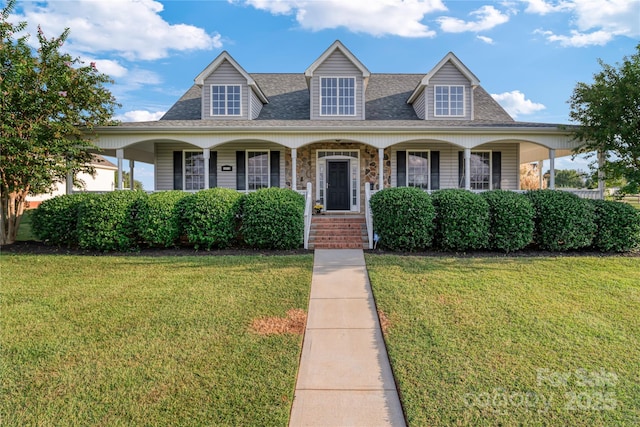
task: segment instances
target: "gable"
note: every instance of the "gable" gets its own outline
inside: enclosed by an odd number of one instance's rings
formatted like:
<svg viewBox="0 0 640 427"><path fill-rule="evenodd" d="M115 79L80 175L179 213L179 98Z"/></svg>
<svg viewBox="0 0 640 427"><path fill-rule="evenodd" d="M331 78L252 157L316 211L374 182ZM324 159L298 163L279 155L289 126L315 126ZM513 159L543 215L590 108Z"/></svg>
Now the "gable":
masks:
<svg viewBox="0 0 640 427"><path fill-rule="evenodd" d="M314 74L316 75L335 76L362 76L362 72L341 50L336 50L329 55L323 63L319 65Z"/></svg>

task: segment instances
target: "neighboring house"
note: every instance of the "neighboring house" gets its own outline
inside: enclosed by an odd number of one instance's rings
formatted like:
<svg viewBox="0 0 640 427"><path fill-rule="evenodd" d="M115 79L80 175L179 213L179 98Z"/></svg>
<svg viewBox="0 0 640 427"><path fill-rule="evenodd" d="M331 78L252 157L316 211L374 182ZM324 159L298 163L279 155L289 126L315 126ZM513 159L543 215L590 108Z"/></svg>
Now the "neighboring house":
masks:
<svg viewBox="0 0 640 427"><path fill-rule="evenodd" d="M336 41L304 72L293 74L248 73L227 52L223 52L195 78L195 83L159 121L130 123L98 129L97 145L108 155L117 157L121 171L123 158L155 164L155 191L177 189L192 191L219 186L246 191L272 186L303 190L311 182L315 198L328 210L363 212L365 183L371 183L374 189L383 187L414 186L429 190L448 188L465 188L475 190L501 189L520 190L519 168L521 164L550 159L552 171L554 157L569 154L576 144L558 124L515 122L480 85L477 77L451 52L425 74L373 74L340 41Z"/></svg>
<svg viewBox="0 0 640 427"><path fill-rule="evenodd" d="M94 177L87 173L79 173L77 178L85 183L84 188L75 187L71 188L73 192L79 192L83 191L92 192L104 192L113 191L115 187L115 173L117 170L117 166L100 155L93 154L92 165L95 169ZM27 200L29 208L36 208L43 201L65 193L69 192L66 181L58 184L51 193L41 194L34 196L29 196Z"/></svg>

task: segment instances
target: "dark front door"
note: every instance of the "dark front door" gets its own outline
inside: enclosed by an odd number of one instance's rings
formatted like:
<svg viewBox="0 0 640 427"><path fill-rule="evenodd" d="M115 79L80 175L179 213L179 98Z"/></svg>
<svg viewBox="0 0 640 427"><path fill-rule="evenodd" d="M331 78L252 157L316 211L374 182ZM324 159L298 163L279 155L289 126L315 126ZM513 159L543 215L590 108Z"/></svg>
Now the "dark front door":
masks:
<svg viewBox="0 0 640 427"><path fill-rule="evenodd" d="M349 195L349 160L343 161L328 161L327 170L328 168L327 191L327 210L350 210Z"/></svg>

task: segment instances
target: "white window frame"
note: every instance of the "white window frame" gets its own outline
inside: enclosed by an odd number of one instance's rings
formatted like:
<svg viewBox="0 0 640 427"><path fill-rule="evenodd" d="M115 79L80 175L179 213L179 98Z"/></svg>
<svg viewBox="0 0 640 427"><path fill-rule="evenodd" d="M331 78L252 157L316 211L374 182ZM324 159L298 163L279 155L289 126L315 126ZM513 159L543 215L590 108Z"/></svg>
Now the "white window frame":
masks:
<svg viewBox="0 0 640 427"><path fill-rule="evenodd" d="M249 153L266 153L267 157L267 188L271 188L271 158L269 149L246 149L245 152L245 173L246 191L256 191L259 189L250 189L249 170Z"/></svg>
<svg viewBox="0 0 640 427"><path fill-rule="evenodd" d="M205 175L205 163L204 154L203 150L183 150L182 159L182 183L184 191L192 192L196 192L205 189L205 180L208 179ZM202 174L203 178L202 183L202 188L196 189L187 189L187 168L186 161L187 153L196 153L202 155L203 165Z"/></svg>
<svg viewBox="0 0 640 427"><path fill-rule="evenodd" d="M357 115L357 80L355 76L321 76L319 83L319 115L325 117L352 117ZM345 99L345 97L340 97L340 87L339 85L340 79L348 79L353 81L353 114L340 114L339 112L341 107L340 102L341 99ZM325 79L336 79L336 114L331 114L323 113L325 97L323 95L323 83Z"/></svg>
<svg viewBox="0 0 640 427"><path fill-rule="evenodd" d="M466 95L466 91L464 85L434 85L433 108L434 117L465 117ZM462 114L451 114L452 107L451 106L451 88L462 88ZM438 88L442 88L444 87L448 88L447 95L447 108L448 114L438 114L437 101L438 103Z"/></svg>
<svg viewBox="0 0 640 427"><path fill-rule="evenodd" d="M210 116L221 117L225 116L236 117L242 116L242 100L243 96L242 89L242 85L236 84L210 84L210 98L211 102L210 107ZM225 87L224 114L214 114L214 87ZM230 107L229 106L230 99L229 98L229 87L239 88L239 114L230 114L229 111Z"/></svg>
<svg viewBox="0 0 640 427"><path fill-rule="evenodd" d="M418 149L412 150L406 150L406 183L407 187L411 187L409 179L409 159L410 153L427 153L427 187L426 189L419 187L415 188L420 188L424 190L431 190L431 165L430 163L431 159L430 150Z"/></svg>
<svg viewBox="0 0 640 427"><path fill-rule="evenodd" d="M474 154L483 153L488 153L489 167L489 177L488 188L474 188L474 181L470 178L470 190L481 190L479 191L488 190L493 190L493 178L492 174L493 168L492 161L493 157L492 154L492 150L474 150L470 152L472 157ZM466 163L463 155L463 178L467 172L466 169ZM478 181L475 182L478 183Z"/></svg>

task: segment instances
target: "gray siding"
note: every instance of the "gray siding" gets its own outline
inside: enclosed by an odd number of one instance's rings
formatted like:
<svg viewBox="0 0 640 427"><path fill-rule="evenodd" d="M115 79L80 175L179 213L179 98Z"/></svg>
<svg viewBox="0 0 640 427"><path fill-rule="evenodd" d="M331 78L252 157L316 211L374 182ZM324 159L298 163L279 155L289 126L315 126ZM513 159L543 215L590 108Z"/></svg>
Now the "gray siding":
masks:
<svg viewBox="0 0 640 427"><path fill-rule="evenodd" d="M425 94L428 89L426 89L422 91L422 92L414 101L412 105L416 114L420 119L424 120L425 118Z"/></svg>
<svg viewBox="0 0 640 427"><path fill-rule="evenodd" d="M203 90L202 108L203 107L202 117L208 119L214 118L217 119L242 119L247 120L249 117L248 113L249 97L249 89L246 80L235 67L225 60L220 65L212 74L205 79ZM241 116L211 116L211 85L217 84L230 84L241 85Z"/></svg>
<svg viewBox="0 0 640 427"><path fill-rule="evenodd" d="M316 69L311 80L310 98L311 106L311 120L318 120L326 119L333 120L337 119L344 120L364 120L364 108L363 79L361 71L340 51L336 50L320 65ZM323 77L355 77L355 116L320 116L320 78Z"/></svg>
<svg viewBox="0 0 640 427"><path fill-rule="evenodd" d="M446 62L438 71L434 76L429 79L429 86L425 88L427 95L427 119L431 120L435 119L470 120L472 108L471 105L473 95L472 94L470 82L451 62ZM441 85L464 85L464 117L451 117L435 116L434 105L435 91L434 87Z"/></svg>
<svg viewBox="0 0 640 427"><path fill-rule="evenodd" d="M397 151L425 150L436 151L440 151L440 188L458 188L458 152L463 150L463 148L444 143L432 142L426 141L394 145L391 150L391 187L397 187ZM486 144L472 149L472 151L480 151L485 150L500 151L502 154L501 171L501 189L510 190L519 190L519 164L518 160L519 150L519 143L494 143Z"/></svg>
<svg viewBox="0 0 640 427"><path fill-rule="evenodd" d="M285 147L276 144L256 143L249 143L237 144L225 144L219 147L212 148L211 152L217 152L217 177L218 187L236 189L236 151L250 149L263 150L280 151L280 187L285 187L286 180L285 167ZM173 190L173 152L181 150L198 150L198 148L188 144L180 143L156 143L155 148L156 155L155 180L156 184L155 191ZM221 172L221 165L231 165L233 169L231 172Z"/></svg>
<svg viewBox="0 0 640 427"><path fill-rule="evenodd" d="M249 89L248 91L250 95L251 103L251 114L250 118L251 120L256 119L259 115L261 111L263 106L262 102L254 92L253 90Z"/></svg>

